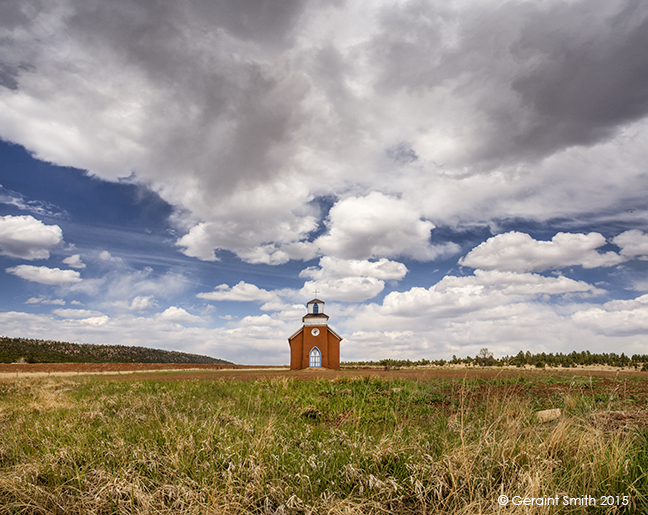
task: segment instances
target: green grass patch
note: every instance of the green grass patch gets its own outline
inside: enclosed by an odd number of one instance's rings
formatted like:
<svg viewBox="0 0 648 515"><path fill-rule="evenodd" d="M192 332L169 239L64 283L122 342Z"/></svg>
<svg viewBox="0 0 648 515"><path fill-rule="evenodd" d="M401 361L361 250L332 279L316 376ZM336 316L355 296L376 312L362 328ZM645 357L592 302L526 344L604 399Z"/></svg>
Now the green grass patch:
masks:
<svg viewBox="0 0 648 515"><path fill-rule="evenodd" d="M499 513L498 496L544 497L555 496L628 496L627 507L548 507L543 513L633 513L648 509L648 434L643 426L617 428L599 427L589 418L592 412L625 408L644 409L639 393L646 384L634 381L628 394L616 386L582 377L555 379L545 374L487 380L414 380L346 377L300 381L286 376L258 381L165 381L161 380L115 381L93 378L25 380L0 385L0 513L63 513L68 514L177 513ZM534 411L557 407L563 409L563 416L552 422L539 424ZM527 513L528 506L508 506L506 513Z"/></svg>

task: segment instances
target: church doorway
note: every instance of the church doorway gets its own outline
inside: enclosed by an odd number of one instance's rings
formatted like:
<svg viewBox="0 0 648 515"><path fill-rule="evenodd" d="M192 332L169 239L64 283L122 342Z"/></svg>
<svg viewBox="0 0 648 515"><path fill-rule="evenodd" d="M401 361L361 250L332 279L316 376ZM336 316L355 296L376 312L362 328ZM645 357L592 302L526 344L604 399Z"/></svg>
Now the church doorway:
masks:
<svg viewBox="0 0 648 515"><path fill-rule="evenodd" d="M309 367L314 368L321 367L321 354L320 350L316 347L315 347L310 351L309 358Z"/></svg>

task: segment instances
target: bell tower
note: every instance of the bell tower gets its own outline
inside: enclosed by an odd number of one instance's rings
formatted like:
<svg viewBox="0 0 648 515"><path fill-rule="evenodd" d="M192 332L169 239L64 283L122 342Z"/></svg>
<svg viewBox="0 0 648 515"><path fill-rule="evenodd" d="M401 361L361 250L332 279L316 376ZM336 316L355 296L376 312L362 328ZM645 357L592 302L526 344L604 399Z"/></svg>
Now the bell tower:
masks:
<svg viewBox="0 0 648 515"><path fill-rule="evenodd" d="M310 368L319 368L340 369L340 343L343 339L333 331L328 325L329 316L324 313L324 301L316 298L306 303L307 313L302 317L303 326L288 339L291 351L291 370Z"/></svg>
<svg viewBox="0 0 648 515"><path fill-rule="evenodd" d="M328 316L324 314L324 302L316 298L312 300L307 303L307 313L302 319L303 323L310 326L313 325L322 325L326 326L328 322Z"/></svg>

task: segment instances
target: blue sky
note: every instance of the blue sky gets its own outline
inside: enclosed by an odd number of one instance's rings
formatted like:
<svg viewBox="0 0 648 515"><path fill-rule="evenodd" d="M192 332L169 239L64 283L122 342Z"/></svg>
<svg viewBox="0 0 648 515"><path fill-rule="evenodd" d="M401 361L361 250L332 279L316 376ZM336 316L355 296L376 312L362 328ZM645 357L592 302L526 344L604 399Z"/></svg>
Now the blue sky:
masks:
<svg viewBox="0 0 648 515"><path fill-rule="evenodd" d="M342 360L466 356L487 347L497 355L529 351L648 353L648 6L640 1L452 2L318 2L295 0L251 2L194 0L162 6L152 1L7 0L0 7L0 328L3 335L93 343L138 345L206 354L242 363L286 364L289 356L287 338L300 326L306 303L317 289L335 330L343 337Z"/></svg>

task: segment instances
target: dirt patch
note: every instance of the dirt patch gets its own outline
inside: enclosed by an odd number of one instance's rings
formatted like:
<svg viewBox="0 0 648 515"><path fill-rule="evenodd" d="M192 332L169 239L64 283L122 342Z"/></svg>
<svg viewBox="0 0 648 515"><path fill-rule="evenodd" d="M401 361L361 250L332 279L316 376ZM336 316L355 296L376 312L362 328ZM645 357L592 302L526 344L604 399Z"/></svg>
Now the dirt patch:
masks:
<svg viewBox="0 0 648 515"><path fill-rule="evenodd" d="M648 410L631 410L627 411L601 411L590 414L589 419L594 427L605 432L629 432L635 429L648 427Z"/></svg>
<svg viewBox="0 0 648 515"><path fill-rule="evenodd" d="M287 367L272 367L241 365L207 364L179 364L157 363L38 363L34 364L0 364L0 379L8 380L20 377L36 377L40 376L110 374L159 373L173 371L184 371L188 373L201 373L225 370L260 370L264 371L281 370L287 370Z"/></svg>
<svg viewBox="0 0 648 515"><path fill-rule="evenodd" d="M272 366L207 364L184 364L92 363L59 363L51 364L39 363L37 364L0 364L0 379L11 380L20 377L31 377L41 375L75 375L98 374L106 375L111 379L136 380L146 379L165 380L206 379L249 380L253 381L265 378L287 377L301 380L370 377L386 379L405 379L425 381L432 379L446 379L450 380L512 378L525 377L531 379L540 379L544 377L562 377L566 382L569 378L582 377L603 378L607 386L618 388L624 378L643 378L648 380L648 372L639 372L630 370L616 371L597 369L559 369L537 370L506 368L419 368L386 370L381 367L370 368L366 367L359 368L345 367L338 371L323 369L316 370L310 369L291 371L288 367ZM565 390L564 384L544 384L544 395L559 394Z"/></svg>

